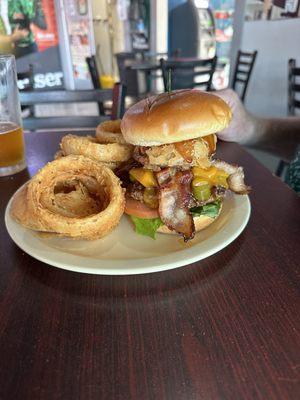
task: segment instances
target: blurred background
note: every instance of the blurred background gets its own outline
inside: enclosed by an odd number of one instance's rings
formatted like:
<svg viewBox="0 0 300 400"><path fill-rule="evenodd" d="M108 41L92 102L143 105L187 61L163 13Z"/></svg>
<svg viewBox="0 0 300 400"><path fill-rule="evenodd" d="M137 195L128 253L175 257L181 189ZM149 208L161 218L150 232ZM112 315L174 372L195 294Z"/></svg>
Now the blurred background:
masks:
<svg viewBox="0 0 300 400"><path fill-rule="evenodd" d="M294 115L295 107L290 108L291 93L291 65L296 66L299 61L300 15L300 1L296 0L82 0L0 0L0 53L15 53L17 61L19 91L83 90L112 88L115 82L122 82L127 87L126 106L148 95L166 90L168 68L173 70L172 88L197 87L207 90L216 90L231 87L237 91L249 111L262 117ZM59 113L70 115L74 113L99 113L98 104L65 104L61 107L40 105L23 110L25 118L28 113L37 117ZM273 171L279 160L255 150L254 155Z"/></svg>

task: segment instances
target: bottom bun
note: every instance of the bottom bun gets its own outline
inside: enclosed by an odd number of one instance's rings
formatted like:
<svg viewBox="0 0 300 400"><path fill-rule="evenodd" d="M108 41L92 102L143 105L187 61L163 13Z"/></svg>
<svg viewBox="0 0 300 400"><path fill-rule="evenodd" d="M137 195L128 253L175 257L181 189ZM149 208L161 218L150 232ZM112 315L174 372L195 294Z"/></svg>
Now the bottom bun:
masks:
<svg viewBox="0 0 300 400"><path fill-rule="evenodd" d="M202 215L197 217L195 217L193 218L195 226L195 231L198 232L206 228L214 222L219 216L221 212L222 208L222 206L221 205L219 212L219 214L214 218L210 218L212 217ZM177 232L175 231L170 230L166 225L162 225L157 231L158 233L171 234L177 234Z"/></svg>

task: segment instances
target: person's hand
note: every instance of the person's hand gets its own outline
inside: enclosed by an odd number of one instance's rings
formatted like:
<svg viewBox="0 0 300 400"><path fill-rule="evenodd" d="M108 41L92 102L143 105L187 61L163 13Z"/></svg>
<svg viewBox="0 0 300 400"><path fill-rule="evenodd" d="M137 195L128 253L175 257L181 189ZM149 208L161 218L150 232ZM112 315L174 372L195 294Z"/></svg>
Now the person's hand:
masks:
<svg viewBox="0 0 300 400"><path fill-rule="evenodd" d="M22 39L27 37L29 33L30 32L26 29L21 29L18 27L17 26L11 35L11 38L12 42L16 42Z"/></svg>
<svg viewBox="0 0 300 400"><path fill-rule="evenodd" d="M230 89L223 89L212 93L222 98L230 107L232 111L232 119L228 127L222 131L217 133L218 138L225 141L237 142L241 144L246 144L252 141L255 129L256 120L253 116L248 113L242 103L237 94L234 90Z"/></svg>

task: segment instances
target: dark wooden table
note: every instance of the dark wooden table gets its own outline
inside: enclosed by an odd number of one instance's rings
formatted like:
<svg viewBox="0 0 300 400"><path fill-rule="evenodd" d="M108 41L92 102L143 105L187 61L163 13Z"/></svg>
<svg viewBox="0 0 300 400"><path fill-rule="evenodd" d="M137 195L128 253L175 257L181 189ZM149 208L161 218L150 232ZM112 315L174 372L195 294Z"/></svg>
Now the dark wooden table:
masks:
<svg viewBox="0 0 300 400"><path fill-rule="evenodd" d="M142 71L146 72L153 71L157 70L161 68L160 64L160 60L155 57L151 56L153 57L146 57L148 58L137 60L139 59L134 59L126 60L125 63L125 67L130 69ZM193 61L199 61L199 58L189 57L184 57L170 58L170 57L166 60L173 61L180 61L184 62ZM197 67L198 70L207 70L207 67L203 66L205 67ZM217 65L221 66L224 66L224 63L220 63Z"/></svg>
<svg viewBox="0 0 300 400"><path fill-rule="evenodd" d="M160 64L159 60L155 59L150 59L146 60L127 60L125 63L126 68L134 70L137 70L145 72L154 71L160 69Z"/></svg>
<svg viewBox="0 0 300 400"><path fill-rule="evenodd" d="M160 77L157 75L152 75L152 73L161 69L160 62L156 57L146 57L148 58L137 60L126 60L125 64L126 68L141 72L145 74L146 86L146 90L149 94L151 91L151 80ZM186 58L182 58L168 58L169 61L199 61L199 58L192 58L194 57ZM197 67L198 73L200 70L210 72L210 68L204 67ZM224 63L218 63L218 67L216 69L222 70L224 67Z"/></svg>
<svg viewBox="0 0 300 400"><path fill-rule="evenodd" d="M0 247L0 400L11 400L70 400L80 399L87 400L196 400L200 399L247 400L300 399L299 285L300 281L299 222L299 200L292 191L257 162L244 150L235 144L220 144L220 155L226 160L239 163L245 167L248 182L254 187L251 196L252 214L247 228L235 242L214 256L189 266L155 274L113 277L78 274L54 268L35 260L18 248L8 236L3 221L4 208L14 191L52 157L58 146L60 133L27 133L28 170L13 176L0 179L1 226Z"/></svg>

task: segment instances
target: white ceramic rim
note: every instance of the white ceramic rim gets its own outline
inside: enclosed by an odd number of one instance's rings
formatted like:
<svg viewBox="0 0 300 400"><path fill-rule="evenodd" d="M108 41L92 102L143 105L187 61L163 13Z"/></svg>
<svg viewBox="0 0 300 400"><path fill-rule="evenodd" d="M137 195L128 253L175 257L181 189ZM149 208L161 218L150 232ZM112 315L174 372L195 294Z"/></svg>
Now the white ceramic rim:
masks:
<svg viewBox="0 0 300 400"><path fill-rule="evenodd" d="M42 262L61 269L84 273L104 275L131 275L158 272L176 268L197 262L210 256L225 248L239 236L245 228L249 220L251 212L251 208L249 196L237 196L239 212L233 208L233 215L226 223L226 233L224 230L218 231L213 235L211 245L203 251L202 243L197 243L193 246L185 249L168 253L162 256L143 258L137 258L121 260L119 259L103 259L102 262L106 266L99 266L99 259L70 254L53 248L49 251L49 247L40 240L37 248L28 245L24 239L25 235L34 235L31 231L23 227L14 221L9 215L9 211L12 197L7 206L5 213L5 222L7 230L12 240L25 252L34 258ZM137 235L132 229L133 237Z"/></svg>

